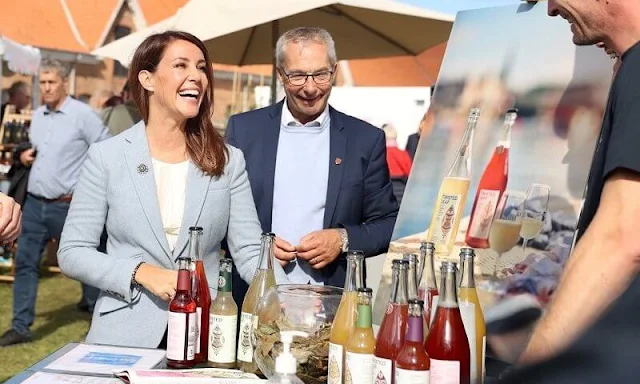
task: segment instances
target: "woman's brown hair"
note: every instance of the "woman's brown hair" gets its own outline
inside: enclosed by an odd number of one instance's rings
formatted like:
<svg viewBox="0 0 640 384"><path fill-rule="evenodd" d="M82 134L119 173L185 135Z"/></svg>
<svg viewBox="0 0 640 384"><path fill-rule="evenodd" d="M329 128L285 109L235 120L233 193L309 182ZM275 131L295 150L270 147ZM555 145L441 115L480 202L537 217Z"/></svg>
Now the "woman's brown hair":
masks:
<svg viewBox="0 0 640 384"><path fill-rule="evenodd" d="M208 87L205 92L197 117L188 119L185 125L185 138L187 151L191 159L205 174L213 176L220 176L223 172L228 155L228 151L223 138L215 129L212 124L214 80L210 60L204 43L192 34L181 31L168 31L151 35L144 40L136 50L131 62L128 81L132 96L145 123L149 120L149 91L143 88L138 79L139 72L144 70L154 73L168 45L175 40L182 40L190 42L199 48L202 52L207 65L206 75L208 80Z"/></svg>

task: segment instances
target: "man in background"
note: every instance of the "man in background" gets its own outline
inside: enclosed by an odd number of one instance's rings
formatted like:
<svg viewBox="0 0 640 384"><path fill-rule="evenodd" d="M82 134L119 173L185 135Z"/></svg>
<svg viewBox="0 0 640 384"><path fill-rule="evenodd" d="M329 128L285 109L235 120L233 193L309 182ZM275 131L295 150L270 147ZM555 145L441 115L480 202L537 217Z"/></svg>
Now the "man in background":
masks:
<svg viewBox="0 0 640 384"><path fill-rule="evenodd" d="M227 141L243 151L254 198L263 230L277 234L275 256L282 265L293 283L343 286L347 267L344 255L348 250L362 250L367 257L384 253L388 247L397 215L398 205L394 197L386 161L385 137L381 130L363 121L339 112L327 104L337 69L337 60L333 38L327 31L319 28L301 27L286 32L278 40L275 53L278 75L284 87L286 98L275 105L233 116L228 120ZM242 302L246 285L234 282L234 289L237 302Z"/></svg>
<svg viewBox="0 0 640 384"><path fill-rule="evenodd" d="M9 87L8 92L8 101L2 104L0 108L0 122L3 118L7 105L14 105L16 113L20 113L21 110L26 108L31 102L31 98L28 86L26 82L22 81L16 81Z"/></svg>
<svg viewBox="0 0 640 384"><path fill-rule="evenodd" d="M27 187L27 195L23 209L22 233L18 240L15 279L13 285L13 319L11 328L0 337L0 347L27 342L31 339L30 328L34 321L40 262L45 247L49 239L59 239L60 237L80 171L90 145L109 137L108 131L94 111L87 105L68 96L66 90L69 71L63 64L55 60L44 60L41 65L39 76L39 85L44 104L34 111L30 128L31 149L24 150L19 156L20 162L25 166L31 168ZM82 310L91 311L99 293L98 289L83 284L83 297L78 307Z"/></svg>

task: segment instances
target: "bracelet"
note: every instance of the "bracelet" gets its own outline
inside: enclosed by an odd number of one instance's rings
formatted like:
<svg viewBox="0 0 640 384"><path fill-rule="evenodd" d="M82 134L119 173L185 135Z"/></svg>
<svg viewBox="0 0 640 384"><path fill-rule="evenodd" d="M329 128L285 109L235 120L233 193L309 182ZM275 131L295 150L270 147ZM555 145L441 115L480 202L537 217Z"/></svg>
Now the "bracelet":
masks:
<svg viewBox="0 0 640 384"><path fill-rule="evenodd" d="M134 269L131 276L131 286L134 287L139 287L142 285L140 284L139 284L135 278L137 272L140 267L140 266L144 264L144 262L140 262Z"/></svg>

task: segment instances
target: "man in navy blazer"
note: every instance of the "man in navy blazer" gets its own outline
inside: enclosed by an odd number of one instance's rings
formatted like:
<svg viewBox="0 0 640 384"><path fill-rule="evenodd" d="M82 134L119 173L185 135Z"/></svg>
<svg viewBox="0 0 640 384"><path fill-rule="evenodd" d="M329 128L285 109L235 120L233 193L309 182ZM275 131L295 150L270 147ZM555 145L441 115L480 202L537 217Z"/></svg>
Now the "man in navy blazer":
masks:
<svg viewBox="0 0 640 384"><path fill-rule="evenodd" d="M396 220L398 205L393 193L386 161L385 136L381 130L365 122L337 111L328 105L328 99L337 69L337 61L333 39L327 31L317 28L302 27L291 30L282 35L276 45L276 60L280 79L285 87L286 99L274 105L233 116L228 120L227 141L244 152L252 191L263 230L276 233L275 257L282 265L293 283L328 285L342 287L345 281L346 269L345 251L360 250L368 257L386 252ZM236 278L234 289L237 301L241 302L243 288L240 280Z"/></svg>

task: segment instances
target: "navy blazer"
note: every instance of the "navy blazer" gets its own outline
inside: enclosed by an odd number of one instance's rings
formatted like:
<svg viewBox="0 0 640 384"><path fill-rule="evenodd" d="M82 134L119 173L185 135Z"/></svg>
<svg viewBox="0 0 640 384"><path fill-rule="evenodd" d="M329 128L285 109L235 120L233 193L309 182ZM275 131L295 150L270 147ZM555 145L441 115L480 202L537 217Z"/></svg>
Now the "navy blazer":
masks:
<svg viewBox="0 0 640 384"><path fill-rule="evenodd" d="M350 250L363 250L366 256L372 256L387 252L398 211L398 204L394 196L386 159L386 143L383 131L363 121L329 107L330 119L330 138L329 175L323 228L345 228L348 233ZM242 150L244 154L252 191L263 231L271 231L273 199L274 177L282 111L284 100L274 105L232 116L229 120L226 133L228 143ZM340 257L323 270L325 285L343 287L346 273L346 258Z"/></svg>

